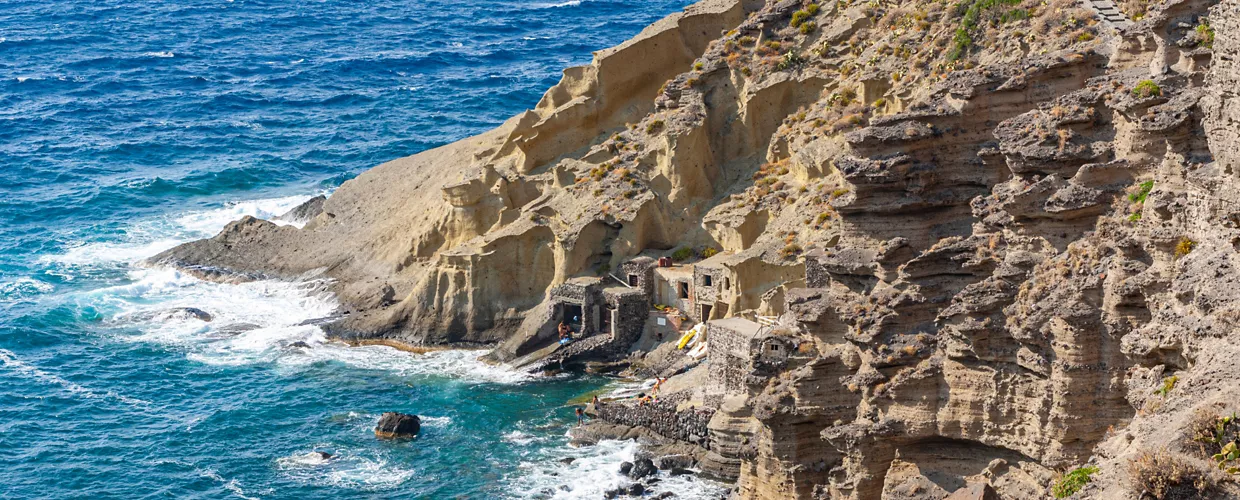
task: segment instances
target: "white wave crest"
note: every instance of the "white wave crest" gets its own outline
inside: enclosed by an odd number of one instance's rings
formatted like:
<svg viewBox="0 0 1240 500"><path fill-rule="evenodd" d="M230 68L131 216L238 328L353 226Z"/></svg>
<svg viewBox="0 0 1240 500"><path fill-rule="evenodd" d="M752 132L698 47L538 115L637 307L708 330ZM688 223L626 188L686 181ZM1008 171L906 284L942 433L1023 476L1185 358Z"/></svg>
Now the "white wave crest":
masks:
<svg viewBox="0 0 1240 500"><path fill-rule="evenodd" d="M288 364L311 364L331 361L343 363L358 368L391 372L404 377L446 377L473 383L492 383L513 384L531 380L537 376L502 366L491 365L477 359L486 351L468 350L454 350L436 351L423 354L416 354L381 345L351 346L335 342L321 342L310 349L304 350L299 357L290 356L282 360Z"/></svg>
<svg viewBox="0 0 1240 500"><path fill-rule="evenodd" d="M633 441L604 440L595 445L579 448L565 446L547 449L537 455L538 460L521 462L515 472L504 478L510 498L546 498L563 499L596 498L602 497L606 491L630 485L632 481L619 473L620 464L626 461L633 462L639 445ZM717 498L727 491L727 485L689 475L673 476L659 471L660 482L649 487L647 491L655 494L666 491L674 492L678 498ZM572 457L571 464L561 461Z"/></svg>
<svg viewBox="0 0 1240 500"><path fill-rule="evenodd" d="M441 417L425 416L419 415L422 427L446 428L451 424L452 420L451 418L445 416Z"/></svg>
<svg viewBox="0 0 1240 500"><path fill-rule="evenodd" d="M141 269L130 272L132 283L82 293L75 298L79 307L96 309L109 318L105 325L119 329L116 338L131 342L146 342L178 347L186 351L189 359L209 365L228 366L268 363L287 369L299 369L335 362L362 369L385 371L408 377L447 377L474 383L519 383L533 379L535 375L485 363L477 358L486 351L466 350L444 351L416 354L381 345L355 346L328 340L321 327L306 322L331 316L338 307L334 297L325 291L325 281L286 282L282 281L258 281L239 284L223 284L203 281L172 269ZM197 308L212 316L206 323L194 315L167 313L180 308Z"/></svg>
<svg viewBox="0 0 1240 500"><path fill-rule="evenodd" d="M170 51L156 51L152 52L146 52L141 55L147 57L166 58L170 58L175 57L174 53Z"/></svg>
<svg viewBox="0 0 1240 500"><path fill-rule="evenodd" d="M0 282L0 297L16 299L45 294L51 292L56 288L51 284L47 283L31 278L19 278L12 281Z"/></svg>
<svg viewBox="0 0 1240 500"><path fill-rule="evenodd" d="M317 192L313 194L224 203L222 207L163 217L136 223L125 230L125 236L116 241L81 242L59 254L43 256L41 260L46 263L75 267L82 267L136 263L188 241L214 236L229 223L247 216L263 219L274 219L313 197L328 192ZM281 221L272 221L278 224L299 227L304 224Z"/></svg>
<svg viewBox="0 0 1240 500"><path fill-rule="evenodd" d="M560 8L565 7L571 7L580 6L583 0L569 0L564 2L552 3L542 3L532 4L531 7L535 9Z"/></svg>
<svg viewBox="0 0 1240 500"><path fill-rule="evenodd" d="M382 454L363 454L347 450L341 450L330 459L324 460L299 459L298 456L306 457L310 454L300 454L275 460L277 467L285 476L302 483L357 489L370 491L389 489L406 482L415 475L415 471L394 464Z"/></svg>

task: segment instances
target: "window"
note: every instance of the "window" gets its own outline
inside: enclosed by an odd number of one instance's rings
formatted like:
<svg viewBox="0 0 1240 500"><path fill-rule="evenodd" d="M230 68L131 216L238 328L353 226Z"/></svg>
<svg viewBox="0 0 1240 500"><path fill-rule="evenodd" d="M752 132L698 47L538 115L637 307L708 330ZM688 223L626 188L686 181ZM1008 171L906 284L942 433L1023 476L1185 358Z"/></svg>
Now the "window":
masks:
<svg viewBox="0 0 1240 500"><path fill-rule="evenodd" d="M628 282L629 286L634 287L638 285L638 275L634 274L629 274L628 277Z"/></svg>
<svg viewBox="0 0 1240 500"><path fill-rule="evenodd" d="M703 276L703 285L709 287L713 285L713 280L711 275L707 274Z"/></svg>
<svg viewBox="0 0 1240 500"><path fill-rule="evenodd" d="M726 277L724 279L723 287L726 291L731 289L730 278Z"/></svg>
<svg viewBox="0 0 1240 500"><path fill-rule="evenodd" d="M680 281L678 284L679 299L689 299L689 282Z"/></svg>

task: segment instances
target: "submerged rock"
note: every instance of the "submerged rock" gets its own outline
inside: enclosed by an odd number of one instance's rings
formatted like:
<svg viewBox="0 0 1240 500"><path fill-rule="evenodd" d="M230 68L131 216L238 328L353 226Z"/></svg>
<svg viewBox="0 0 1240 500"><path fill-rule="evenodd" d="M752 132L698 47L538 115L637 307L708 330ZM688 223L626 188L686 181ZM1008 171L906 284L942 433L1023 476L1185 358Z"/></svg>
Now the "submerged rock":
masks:
<svg viewBox="0 0 1240 500"><path fill-rule="evenodd" d="M375 429L375 434L377 438L384 439L389 439L412 438L417 436L420 431L420 419L418 416L396 412L385 412L380 418Z"/></svg>
<svg viewBox="0 0 1240 500"><path fill-rule="evenodd" d="M194 307L176 307L149 314L148 318L159 320L175 320L196 319L205 322L209 322L213 320L213 316L204 310ZM137 318L142 319L141 315Z"/></svg>

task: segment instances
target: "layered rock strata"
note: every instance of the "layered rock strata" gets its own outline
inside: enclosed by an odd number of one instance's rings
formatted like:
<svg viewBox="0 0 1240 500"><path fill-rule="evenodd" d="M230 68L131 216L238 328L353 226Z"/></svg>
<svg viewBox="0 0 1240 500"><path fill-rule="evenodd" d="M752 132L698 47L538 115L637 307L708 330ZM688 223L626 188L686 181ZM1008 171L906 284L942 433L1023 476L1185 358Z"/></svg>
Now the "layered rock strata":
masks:
<svg viewBox="0 0 1240 500"><path fill-rule="evenodd" d="M535 107L490 132L376 167L341 186L301 229L246 217L214 238L177 247L151 260L219 280L328 277L343 309L329 332L344 339L386 339L413 344L496 345L492 360L539 367L537 360L623 362L634 375L669 376L656 403L612 402L599 412L611 435L691 443L700 469L732 481L742 498L944 498L956 492L1005 498L1046 498L1069 471L1096 466L1077 498L1164 498L1172 490L1222 498L1240 494L1200 436L1201 425L1239 410L1240 308L1240 194L1237 167L1240 2L1172 0L1143 9L1069 1L849 2L705 0L652 25L628 43L596 53L590 66L569 69ZM706 321L704 359L684 357L666 323ZM1147 481L1155 463L1177 463L1185 473L1158 483ZM557 344L557 323L576 321L569 348Z"/></svg>

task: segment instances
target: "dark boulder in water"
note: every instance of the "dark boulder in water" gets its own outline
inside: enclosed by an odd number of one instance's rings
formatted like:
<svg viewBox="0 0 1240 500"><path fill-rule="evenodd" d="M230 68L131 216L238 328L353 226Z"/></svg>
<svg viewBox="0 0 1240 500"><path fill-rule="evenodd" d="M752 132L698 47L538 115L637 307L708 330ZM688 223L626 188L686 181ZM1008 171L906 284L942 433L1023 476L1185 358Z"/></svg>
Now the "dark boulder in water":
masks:
<svg viewBox="0 0 1240 500"><path fill-rule="evenodd" d="M639 479L656 474L657 470L652 460L648 458L642 458L636 460L633 464L630 471L627 473L630 478Z"/></svg>
<svg viewBox="0 0 1240 500"><path fill-rule="evenodd" d="M561 463L567 465L571 465L576 459L572 457L561 458L560 461Z"/></svg>
<svg viewBox="0 0 1240 500"><path fill-rule="evenodd" d="M641 496L646 490L645 486L640 483L636 483L628 487L627 492L628 496L636 497Z"/></svg>
<svg viewBox="0 0 1240 500"><path fill-rule="evenodd" d="M330 460L333 456L333 455L327 452L319 451L318 451L312 453L315 453L321 458L325 460Z"/></svg>
<svg viewBox="0 0 1240 500"><path fill-rule="evenodd" d="M323 210L324 204L327 198L323 195L319 195L307 201L287 212L275 218L274 220L298 224L305 224L319 215Z"/></svg>
<svg viewBox="0 0 1240 500"><path fill-rule="evenodd" d="M286 347L291 348L297 348L308 349L312 347L305 342L301 341L291 343Z"/></svg>
<svg viewBox="0 0 1240 500"><path fill-rule="evenodd" d="M633 468L634 464L630 462L625 461L620 464L619 472L624 475L628 475Z"/></svg>
<svg viewBox="0 0 1240 500"><path fill-rule="evenodd" d="M417 436L420 430L420 419L418 416L396 412L384 412L380 418L375 430L376 437L383 439L413 438Z"/></svg>

